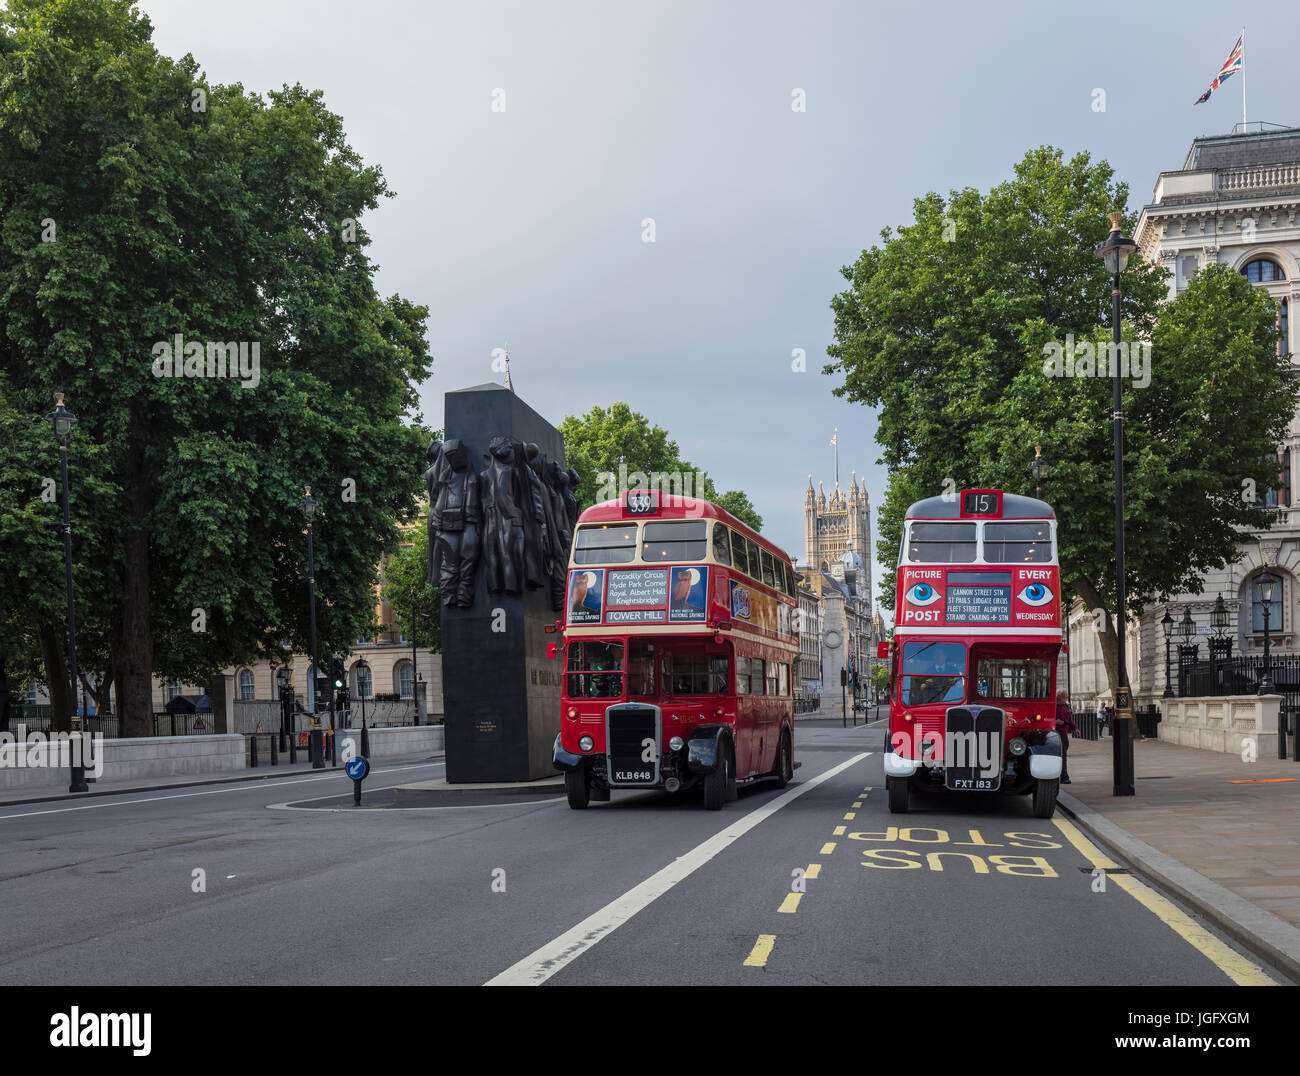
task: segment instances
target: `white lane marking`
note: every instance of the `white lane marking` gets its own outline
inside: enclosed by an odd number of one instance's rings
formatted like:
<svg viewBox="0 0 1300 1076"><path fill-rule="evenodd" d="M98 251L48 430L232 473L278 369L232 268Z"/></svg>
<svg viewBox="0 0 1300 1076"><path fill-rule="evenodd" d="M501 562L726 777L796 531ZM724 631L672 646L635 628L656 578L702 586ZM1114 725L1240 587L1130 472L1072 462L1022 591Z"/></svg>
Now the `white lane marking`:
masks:
<svg viewBox="0 0 1300 1076"><path fill-rule="evenodd" d="M709 861L729 845L795 799L871 755L867 752L859 754L756 809L705 841L572 928L488 981L486 986L539 985Z"/></svg>
<svg viewBox="0 0 1300 1076"><path fill-rule="evenodd" d="M332 774L315 777L286 778L281 780L261 783L250 780L231 783L238 787L226 787L171 796L162 796L134 799L122 799L111 802L84 804L78 806L11 814L0 814L0 822L13 819L126 805L156 802L238 791L248 791L254 788L261 789L287 784L301 784L317 781L335 779L344 775L341 769ZM414 769L445 765L440 761L384 769L377 772L372 771L372 777ZM124 797L132 795L128 790L117 794Z"/></svg>
<svg viewBox="0 0 1300 1076"><path fill-rule="evenodd" d="M546 799L530 800L514 803L477 804L469 805L453 805L438 807L395 807L364 809L358 810L354 807L322 808L300 807L295 804L303 801L286 801L274 804L266 805L267 809L279 810L305 811L319 814L330 813L349 813L358 817L363 815L379 817L394 812L406 813L420 811L463 810L528 806L541 807L555 807L564 801L562 792Z"/></svg>

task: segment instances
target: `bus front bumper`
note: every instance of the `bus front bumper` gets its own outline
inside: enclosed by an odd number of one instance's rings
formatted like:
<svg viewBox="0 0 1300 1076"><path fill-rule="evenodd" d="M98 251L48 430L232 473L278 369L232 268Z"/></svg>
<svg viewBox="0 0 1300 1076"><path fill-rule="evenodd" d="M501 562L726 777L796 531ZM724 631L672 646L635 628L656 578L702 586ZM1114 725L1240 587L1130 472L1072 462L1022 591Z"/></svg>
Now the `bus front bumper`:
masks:
<svg viewBox="0 0 1300 1076"><path fill-rule="evenodd" d="M920 761L905 758L893 751L886 751L883 756L883 764L885 777L908 778L914 775L920 767Z"/></svg>

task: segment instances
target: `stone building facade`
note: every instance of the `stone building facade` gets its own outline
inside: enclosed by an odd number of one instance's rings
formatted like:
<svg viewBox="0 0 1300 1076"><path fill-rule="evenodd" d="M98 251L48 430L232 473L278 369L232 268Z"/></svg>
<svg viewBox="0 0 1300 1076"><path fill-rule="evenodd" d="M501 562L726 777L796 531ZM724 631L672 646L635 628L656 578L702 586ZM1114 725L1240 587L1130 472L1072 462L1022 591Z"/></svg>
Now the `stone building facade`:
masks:
<svg viewBox="0 0 1300 1076"><path fill-rule="evenodd" d="M1142 257L1169 268L1169 299L1179 295L1202 266L1213 263L1228 264L1270 295L1277 307L1281 353L1294 353L1296 304L1300 301L1300 127L1195 138L1181 169L1160 174L1151 203L1142 208L1133 236ZM1202 594L1174 595L1168 603L1148 606L1130 628L1129 677L1136 705L1158 702L1166 686L1166 644L1161 622L1167 610L1177 623L1189 610L1198 634L1189 640L1203 661L1208 655L1211 610L1221 595L1229 611L1228 635L1234 655L1260 655L1263 651L1263 605L1256 585L1266 563L1282 584L1269 609L1271 649L1280 655L1300 652L1296 623L1300 607L1300 507L1294 503L1294 462L1300 449L1300 413L1296 413L1277 452L1278 478L1276 488L1258 493L1273 515L1273 525L1263 533L1242 535L1239 561L1205 577ZM1070 619L1072 694L1077 698L1109 692L1090 612L1077 606ZM1176 687L1179 638L1170 646L1172 675Z"/></svg>

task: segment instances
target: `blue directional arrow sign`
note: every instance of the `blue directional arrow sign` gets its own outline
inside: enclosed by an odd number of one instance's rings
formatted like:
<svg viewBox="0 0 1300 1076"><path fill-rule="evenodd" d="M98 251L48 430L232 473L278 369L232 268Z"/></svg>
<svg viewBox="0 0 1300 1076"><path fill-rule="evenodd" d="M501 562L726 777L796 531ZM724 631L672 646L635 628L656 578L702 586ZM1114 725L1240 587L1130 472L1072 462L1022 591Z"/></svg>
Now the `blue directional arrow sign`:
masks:
<svg viewBox="0 0 1300 1076"><path fill-rule="evenodd" d="M368 775L369 766L367 761L364 757L358 756L353 758L346 763L345 770L347 776L355 781L359 781L363 779Z"/></svg>

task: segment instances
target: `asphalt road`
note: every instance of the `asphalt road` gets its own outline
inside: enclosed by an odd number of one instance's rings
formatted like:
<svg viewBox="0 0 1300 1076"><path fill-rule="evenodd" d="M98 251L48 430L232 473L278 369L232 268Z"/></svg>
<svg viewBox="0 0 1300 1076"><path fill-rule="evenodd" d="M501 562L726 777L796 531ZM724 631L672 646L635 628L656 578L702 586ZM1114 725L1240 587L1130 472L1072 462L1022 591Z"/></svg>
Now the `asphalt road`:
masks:
<svg viewBox="0 0 1300 1076"><path fill-rule="evenodd" d="M577 813L561 797L521 802L476 794L471 805L407 810L351 807L349 781L340 772L0 809L0 878L7 911L0 941L0 984L1055 984L1222 985L1279 978L1121 871L1099 876L1086 842L1066 820L1035 820L1027 798L916 797L906 817L887 812L880 759L882 727L799 726L796 730L797 779L785 790L755 785L719 812L705 812L697 794L620 793ZM365 792L441 776L441 761L375 767Z"/></svg>

